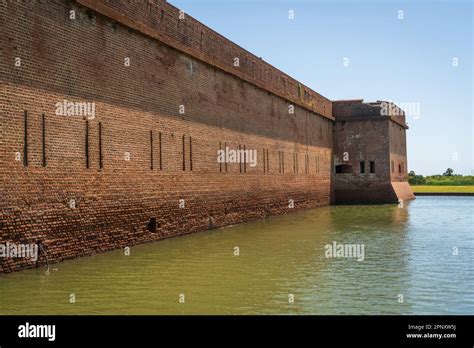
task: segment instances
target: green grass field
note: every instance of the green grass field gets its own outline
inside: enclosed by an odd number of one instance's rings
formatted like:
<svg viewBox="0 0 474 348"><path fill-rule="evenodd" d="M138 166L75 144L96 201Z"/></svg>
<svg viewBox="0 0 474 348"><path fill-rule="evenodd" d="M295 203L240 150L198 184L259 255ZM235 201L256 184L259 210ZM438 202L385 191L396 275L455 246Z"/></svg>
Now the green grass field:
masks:
<svg viewBox="0 0 474 348"><path fill-rule="evenodd" d="M456 193L460 192L465 193L474 193L474 185L468 186L444 186L438 185L440 186L428 185L412 185L411 187L413 191L413 192L418 193L416 192L424 193L422 192L437 193Z"/></svg>

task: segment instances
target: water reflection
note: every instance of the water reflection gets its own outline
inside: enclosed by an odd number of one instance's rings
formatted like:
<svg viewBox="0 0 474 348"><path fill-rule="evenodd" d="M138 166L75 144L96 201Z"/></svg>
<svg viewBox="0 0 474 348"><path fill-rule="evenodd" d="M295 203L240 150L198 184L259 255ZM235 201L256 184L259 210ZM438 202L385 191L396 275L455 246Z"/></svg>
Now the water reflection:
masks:
<svg viewBox="0 0 474 348"><path fill-rule="evenodd" d="M0 277L0 314L273 314L415 314L474 313L473 292L473 253L472 226L473 199L460 197L422 197L402 208L395 205L373 206L332 206L219 229L132 248L130 257L119 251L54 265L57 270L46 276L43 270L29 270ZM355 258L325 258L325 244L338 243L365 244L364 261L358 262ZM459 245L460 253L455 258L452 254L452 245ZM76 304L69 303L70 293L76 294ZM179 294L185 294L185 303L178 303ZM234 256L235 247L239 248L240 256ZM289 302L290 295L294 295L294 303ZM403 303L399 302L399 294L403 295Z"/></svg>

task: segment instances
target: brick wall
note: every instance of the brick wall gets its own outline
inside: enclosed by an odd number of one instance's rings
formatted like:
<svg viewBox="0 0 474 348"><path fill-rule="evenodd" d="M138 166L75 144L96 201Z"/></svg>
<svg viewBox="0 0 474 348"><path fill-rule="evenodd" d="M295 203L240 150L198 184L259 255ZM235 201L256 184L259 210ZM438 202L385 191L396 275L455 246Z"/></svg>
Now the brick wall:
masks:
<svg viewBox="0 0 474 348"><path fill-rule="evenodd" d="M407 173L407 160L406 137L406 129L402 127L398 124L394 122L390 122L389 128L390 146L391 174L391 181L397 182L406 181L408 180Z"/></svg>
<svg viewBox="0 0 474 348"><path fill-rule="evenodd" d="M129 2L133 7L114 8L128 17L109 18L116 12L102 14L90 8L94 2L53 0L46 2L1 2L0 7L1 26L0 95L0 165L1 185L0 216L0 243L33 243L42 240L50 263L168 237L328 204L331 193L332 126L330 102L263 62L250 55L240 74L222 66L239 48L219 36L219 40L204 33L202 46L207 56L192 55L185 48L164 43L173 29L182 34L178 38L182 44L197 49L195 35L206 27L187 17L184 27L174 22L174 8L162 3ZM258 150L257 166L217 162L217 149L226 147ZM95 103L95 118L56 115L57 104L65 101ZM0 258L0 273L36 266L31 260ZM129 19L141 30L125 25ZM289 103L295 106L295 114L289 114ZM76 19L69 19L71 9L75 11ZM153 21L167 25L153 27ZM123 65L126 58L130 58L130 66ZM294 208L289 208L289 200L294 200ZM221 48L210 48L220 42Z"/></svg>
<svg viewBox="0 0 474 348"><path fill-rule="evenodd" d="M85 0L76 0L81 4L107 16L117 22L121 23L157 39L194 57L202 60L220 68L294 103L298 104L328 118L333 119L331 101L265 62L260 58L245 50L196 20L187 14L180 13L180 10L163 0L131 1ZM235 67L235 59L239 60L239 66Z"/></svg>
<svg viewBox="0 0 474 348"><path fill-rule="evenodd" d="M388 132L389 120L375 119L374 120L354 121L336 121L335 127L335 140L334 145L335 165L348 165L352 167L352 173L335 173L335 195L337 203L359 203L388 202L396 200L392 193L390 186L389 167L390 166ZM375 173L370 173L370 162L373 161L375 166ZM360 162L364 162L365 169L365 173L361 173L360 168ZM348 160L344 160L345 153L348 158Z"/></svg>
<svg viewBox="0 0 474 348"><path fill-rule="evenodd" d="M334 127L334 146L335 166L342 165L346 166L346 173L335 173L334 184L336 203L396 203L401 199L406 200L415 198L407 182L406 169L407 156L406 151L406 133L405 116L382 115L381 110L381 102L365 103L361 100L333 101L333 114L336 119ZM374 163L374 173L371 172L370 161ZM361 167L361 161L364 163L363 173ZM399 164L401 172L399 174Z"/></svg>

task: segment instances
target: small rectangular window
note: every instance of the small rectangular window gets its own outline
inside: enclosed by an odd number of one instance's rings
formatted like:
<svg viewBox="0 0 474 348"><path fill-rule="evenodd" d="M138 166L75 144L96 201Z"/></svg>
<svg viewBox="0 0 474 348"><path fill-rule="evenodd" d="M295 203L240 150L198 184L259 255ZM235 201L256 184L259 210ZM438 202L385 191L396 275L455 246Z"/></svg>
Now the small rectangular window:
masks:
<svg viewBox="0 0 474 348"><path fill-rule="evenodd" d="M375 173L375 163L374 161L370 161L370 173Z"/></svg>
<svg viewBox="0 0 474 348"><path fill-rule="evenodd" d="M360 164L360 173L363 174L365 173L365 161L361 161Z"/></svg>
<svg viewBox="0 0 474 348"><path fill-rule="evenodd" d="M394 173L395 169L394 165L394 161L392 159L391 164L391 172Z"/></svg>
<svg viewBox="0 0 474 348"><path fill-rule="evenodd" d="M156 218L152 217L149 221L147 225L147 230L152 233L156 233L157 231L157 223Z"/></svg>

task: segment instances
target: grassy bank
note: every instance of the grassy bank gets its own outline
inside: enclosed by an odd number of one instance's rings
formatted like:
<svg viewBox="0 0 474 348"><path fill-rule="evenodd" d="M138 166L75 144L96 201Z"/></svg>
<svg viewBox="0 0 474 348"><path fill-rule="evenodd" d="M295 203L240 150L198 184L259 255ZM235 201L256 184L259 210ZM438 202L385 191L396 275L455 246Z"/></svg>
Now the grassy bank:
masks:
<svg viewBox="0 0 474 348"><path fill-rule="evenodd" d="M464 186L456 186L436 185L411 185L411 187L414 193L426 193L424 192L431 193L474 193L474 185Z"/></svg>

